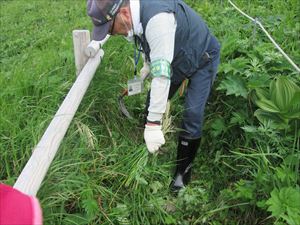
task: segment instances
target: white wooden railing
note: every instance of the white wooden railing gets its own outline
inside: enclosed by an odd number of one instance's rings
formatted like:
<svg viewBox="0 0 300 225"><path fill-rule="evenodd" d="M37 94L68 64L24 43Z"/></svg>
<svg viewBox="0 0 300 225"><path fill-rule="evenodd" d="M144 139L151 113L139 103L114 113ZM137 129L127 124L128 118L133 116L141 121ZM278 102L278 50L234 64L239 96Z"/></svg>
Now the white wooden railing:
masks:
<svg viewBox="0 0 300 225"><path fill-rule="evenodd" d="M104 52L101 47L107 40L108 36L104 41L100 42L90 41L90 35L89 31L83 30L74 30L73 35L74 49L76 69L77 78L75 82L59 108L51 122L40 140L34 149L31 156L14 185L15 188L26 194L35 196L36 195L47 172L50 165L54 158L62 140L65 135L70 124L87 89L104 55Z"/></svg>

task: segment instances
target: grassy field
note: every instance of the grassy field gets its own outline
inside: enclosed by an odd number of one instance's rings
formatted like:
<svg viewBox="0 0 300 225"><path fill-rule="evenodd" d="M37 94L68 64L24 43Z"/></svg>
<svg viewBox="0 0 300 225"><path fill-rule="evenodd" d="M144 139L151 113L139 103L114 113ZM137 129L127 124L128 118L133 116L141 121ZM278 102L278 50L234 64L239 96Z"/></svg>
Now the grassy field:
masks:
<svg viewBox="0 0 300 225"><path fill-rule="evenodd" d="M125 100L129 110L137 118L132 121L126 120L118 110L117 97L133 73L133 47L120 37L111 38L104 47L105 56L86 94L38 194L43 210L45 224L260 224L299 224L300 214L299 162L300 158L299 128L300 124L300 76L278 52L263 33L225 1L208 1L188 0L189 4L200 13L222 44L222 60L217 80L206 111L206 122L200 151L196 160L192 183L175 198L168 190L176 155L176 134L181 115L183 98L177 95L171 103L171 125L166 134L167 143L163 148L163 153L155 156L148 154L143 139L142 120L140 116L144 109L145 93ZM47 126L75 80L75 71L72 40L72 29L91 29L91 23L86 14L85 1L57 0L0 0L0 9L0 182L13 185ZM258 18L281 46L299 66L300 60L300 9L296 0L280 1L245 1L237 0L237 4L250 15Z"/></svg>

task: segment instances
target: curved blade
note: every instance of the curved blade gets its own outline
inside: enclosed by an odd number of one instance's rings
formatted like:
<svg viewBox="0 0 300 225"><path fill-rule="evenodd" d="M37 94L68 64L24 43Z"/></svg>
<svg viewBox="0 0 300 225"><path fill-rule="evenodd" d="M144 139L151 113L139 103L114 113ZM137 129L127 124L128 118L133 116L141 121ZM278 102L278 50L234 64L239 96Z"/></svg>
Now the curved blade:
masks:
<svg viewBox="0 0 300 225"><path fill-rule="evenodd" d="M128 111L125 105L123 97L128 96L128 91L129 90L125 89L122 94L118 97L118 104L121 111L123 115L129 119L133 119L133 118ZM143 81L148 78L149 74L143 74L141 77L142 81Z"/></svg>
<svg viewBox="0 0 300 225"><path fill-rule="evenodd" d="M125 105L123 98L125 95L122 95L118 97L118 104L121 111L123 115L127 117L129 119L133 119L129 112L128 111Z"/></svg>

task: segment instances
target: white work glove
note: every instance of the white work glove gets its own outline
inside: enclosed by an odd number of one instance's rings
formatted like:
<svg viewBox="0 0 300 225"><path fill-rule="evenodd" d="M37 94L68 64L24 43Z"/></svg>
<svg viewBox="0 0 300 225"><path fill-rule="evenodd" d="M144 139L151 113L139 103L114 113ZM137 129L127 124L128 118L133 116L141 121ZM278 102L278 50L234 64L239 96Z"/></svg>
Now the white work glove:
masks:
<svg viewBox="0 0 300 225"><path fill-rule="evenodd" d="M140 75L143 79L144 78L150 73L150 67L148 63L146 62L144 62L142 69L140 71Z"/></svg>
<svg viewBox="0 0 300 225"><path fill-rule="evenodd" d="M145 125L144 136L145 141L149 152L151 153L155 153L164 143L165 145L165 139L161 129L161 126L159 125Z"/></svg>

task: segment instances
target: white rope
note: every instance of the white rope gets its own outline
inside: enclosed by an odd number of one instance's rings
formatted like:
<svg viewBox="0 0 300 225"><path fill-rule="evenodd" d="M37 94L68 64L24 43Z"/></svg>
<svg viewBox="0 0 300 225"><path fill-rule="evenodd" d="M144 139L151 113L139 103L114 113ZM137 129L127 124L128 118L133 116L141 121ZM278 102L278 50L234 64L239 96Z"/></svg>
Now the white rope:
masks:
<svg viewBox="0 0 300 225"><path fill-rule="evenodd" d="M258 24L260 27L271 41L275 46L281 53L289 62L297 71L298 72L300 73L300 69L289 57L280 47L271 36L266 30L260 22L256 19L254 19L248 15L238 8L235 4L230 1L232 0L228 0L231 5L243 15L256 24Z"/></svg>

